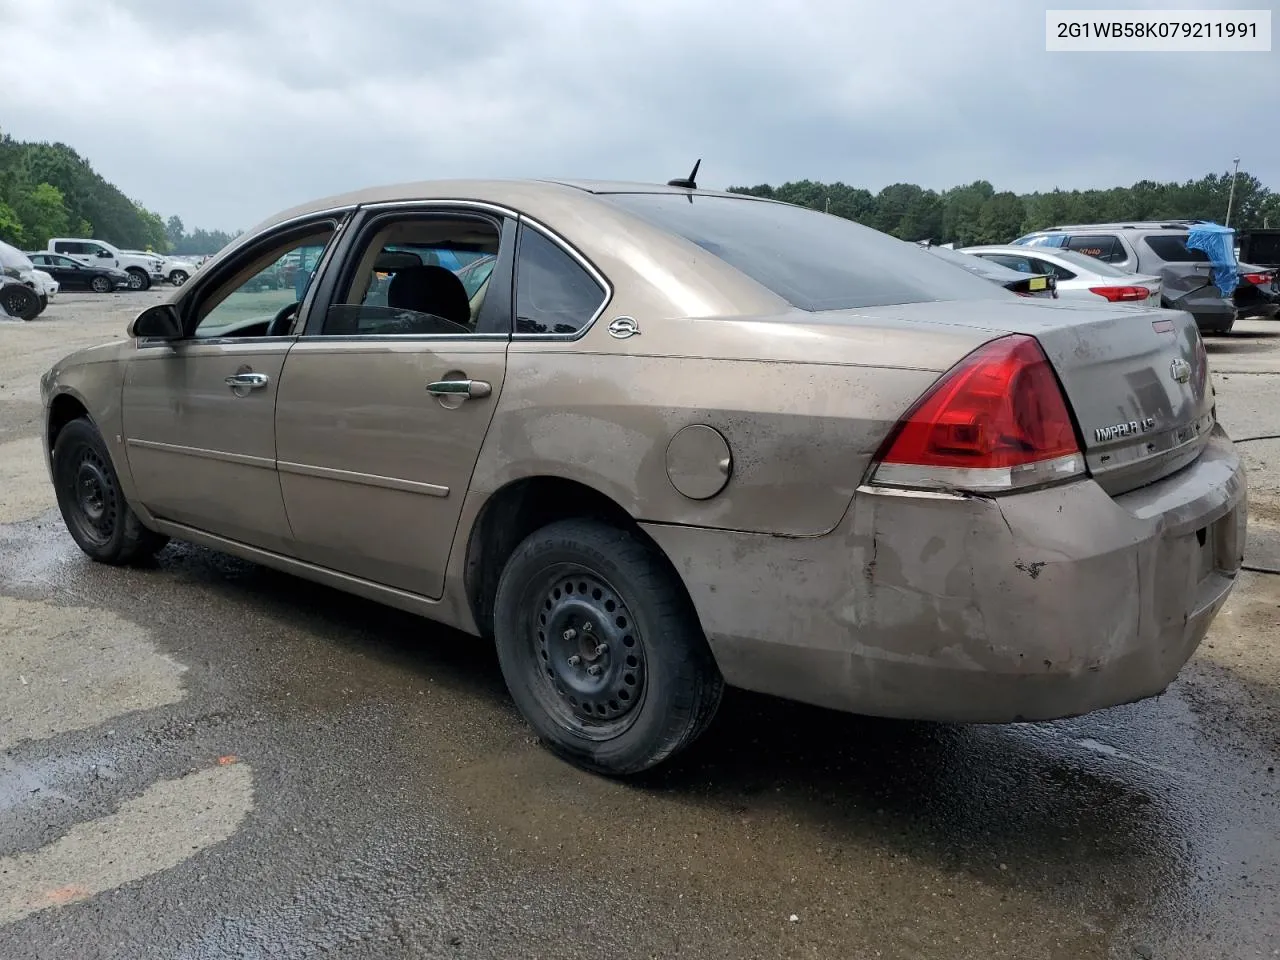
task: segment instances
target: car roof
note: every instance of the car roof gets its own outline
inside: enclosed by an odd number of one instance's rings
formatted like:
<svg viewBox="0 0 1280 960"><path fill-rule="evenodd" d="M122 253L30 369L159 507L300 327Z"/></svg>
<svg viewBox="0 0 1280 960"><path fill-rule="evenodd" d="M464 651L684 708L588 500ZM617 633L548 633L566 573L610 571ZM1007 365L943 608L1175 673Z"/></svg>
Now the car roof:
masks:
<svg viewBox="0 0 1280 960"><path fill-rule="evenodd" d="M1130 221L1107 223L1061 225L1043 228L1027 235L1035 235L1062 232L1116 230L1187 230L1194 226L1209 221L1197 220L1171 220L1156 221Z"/></svg>
<svg viewBox="0 0 1280 960"><path fill-rule="evenodd" d="M690 194L701 196L721 196L759 202L777 202L749 195L721 191L675 187L664 184L618 181L558 179L444 179L380 185L317 199L276 214L247 231L250 235L284 222L314 214L362 205L405 201L456 200L471 200L496 204L522 210L579 198L588 203L591 195L617 193Z"/></svg>

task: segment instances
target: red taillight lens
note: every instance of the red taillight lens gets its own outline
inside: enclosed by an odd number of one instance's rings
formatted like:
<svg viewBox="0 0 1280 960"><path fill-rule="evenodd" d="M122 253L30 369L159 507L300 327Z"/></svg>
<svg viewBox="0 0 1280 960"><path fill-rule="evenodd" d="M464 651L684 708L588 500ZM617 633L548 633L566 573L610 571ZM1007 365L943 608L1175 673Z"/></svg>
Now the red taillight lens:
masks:
<svg viewBox="0 0 1280 960"><path fill-rule="evenodd" d="M1102 286L1090 288L1090 292L1103 297L1111 302L1141 301L1147 299L1152 292L1146 288L1138 286Z"/></svg>
<svg viewBox="0 0 1280 960"><path fill-rule="evenodd" d="M878 484L929 489L956 489L977 492L999 492L1080 475L1085 467L1070 413L1056 377L1036 339L1025 335L1009 335L983 345L942 376L902 419L882 447L871 481Z"/></svg>
<svg viewBox="0 0 1280 960"><path fill-rule="evenodd" d="M1274 275L1267 273L1250 273L1242 276L1243 280L1252 284L1259 285L1266 285L1271 283L1274 279Z"/></svg>

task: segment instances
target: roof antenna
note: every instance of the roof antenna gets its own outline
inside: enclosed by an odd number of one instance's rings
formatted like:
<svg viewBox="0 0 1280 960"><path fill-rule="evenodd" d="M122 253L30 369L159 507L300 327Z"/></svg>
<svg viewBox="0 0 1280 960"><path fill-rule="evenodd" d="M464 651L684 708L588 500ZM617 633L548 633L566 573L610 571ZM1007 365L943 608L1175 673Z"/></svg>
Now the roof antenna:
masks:
<svg viewBox="0 0 1280 960"><path fill-rule="evenodd" d="M700 165L701 161L700 157L696 162L688 178L681 178L669 180L667 185L669 186L693 190L698 188L695 181Z"/></svg>

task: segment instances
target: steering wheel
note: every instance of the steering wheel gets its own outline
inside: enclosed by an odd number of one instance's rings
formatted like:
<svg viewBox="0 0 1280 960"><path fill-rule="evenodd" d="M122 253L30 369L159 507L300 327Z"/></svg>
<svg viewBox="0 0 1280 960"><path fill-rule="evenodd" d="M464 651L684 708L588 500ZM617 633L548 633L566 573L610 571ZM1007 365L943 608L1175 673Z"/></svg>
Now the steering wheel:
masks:
<svg viewBox="0 0 1280 960"><path fill-rule="evenodd" d="M270 337L287 335L289 327L289 322L297 312L300 302L294 301L280 309L274 316L266 328L265 336Z"/></svg>

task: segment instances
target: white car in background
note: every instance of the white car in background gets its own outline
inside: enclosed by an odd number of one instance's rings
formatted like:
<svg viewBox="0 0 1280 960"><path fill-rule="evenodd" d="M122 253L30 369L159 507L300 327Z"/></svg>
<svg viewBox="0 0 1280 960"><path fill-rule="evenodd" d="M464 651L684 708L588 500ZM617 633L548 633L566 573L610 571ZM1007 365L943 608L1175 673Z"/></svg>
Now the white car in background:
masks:
<svg viewBox="0 0 1280 960"><path fill-rule="evenodd" d="M963 252L982 258L1023 273L1052 275L1056 278L1058 298L1079 301L1125 303L1157 308L1161 306L1162 280L1157 277L1129 273L1093 257L1072 250L1012 245L985 245L963 248Z"/></svg>
<svg viewBox="0 0 1280 960"><path fill-rule="evenodd" d="M165 279L160 269L161 258L153 254L142 253L127 253L105 241L85 238L51 238L46 246L47 252L68 256L87 266L122 270L128 274L130 279L129 288L133 290L148 290L154 281Z"/></svg>
<svg viewBox="0 0 1280 960"><path fill-rule="evenodd" d="M53 301L60 288L60 284L48 273L38 268L33 268L32 273L34 279L36 292L40 295L42 303L46 306Z"/></svg>
<svg viewBox="0 0 1280 960"><path fill-rule="evenodd" d="M157 273L170 283L176 286L180 286L187 281L196 270L195 264L186 258L166 256L146 251L125 250L124 253L136 256L149 258L155 262Z"/></svg>

